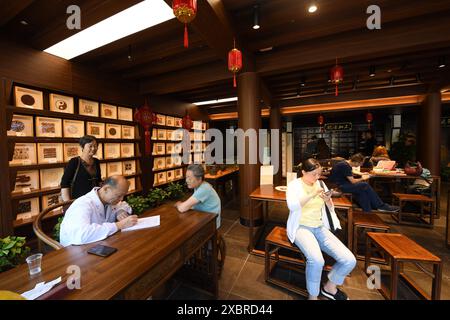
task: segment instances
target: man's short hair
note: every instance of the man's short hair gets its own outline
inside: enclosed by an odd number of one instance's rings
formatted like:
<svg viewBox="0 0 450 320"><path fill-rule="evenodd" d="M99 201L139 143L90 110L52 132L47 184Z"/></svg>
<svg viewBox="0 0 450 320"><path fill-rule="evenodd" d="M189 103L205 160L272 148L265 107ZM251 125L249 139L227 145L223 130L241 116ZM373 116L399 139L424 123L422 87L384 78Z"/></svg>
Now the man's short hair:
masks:
<svg viewBox="0 0 450 320"><path fill-rule="evenodd" d="M195 164L190 164L187 168L187 170L191 171L196 178L201 178L199 179L204 180L204 178L205 172L203 167L201 166L203 165Z"/></svg>
<svg viewBox="0 0 450 320"><path fill-rule="evenodd" d="M355 154L350 157L350 161L351 161L355 163L363 163L364 161L364 155L360 153L356 153L358 154Z"/></svg>

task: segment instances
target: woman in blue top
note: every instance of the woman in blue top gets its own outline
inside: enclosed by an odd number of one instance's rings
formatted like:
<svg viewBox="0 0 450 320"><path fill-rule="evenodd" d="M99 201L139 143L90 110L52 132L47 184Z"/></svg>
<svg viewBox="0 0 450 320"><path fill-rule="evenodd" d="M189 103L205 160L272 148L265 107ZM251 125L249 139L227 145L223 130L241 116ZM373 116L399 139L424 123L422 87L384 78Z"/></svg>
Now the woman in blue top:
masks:
<svg viewBox="0 0 450 320"><path fill-rule="evenodd" d="M197 164L192 164L188 166L186 173L186 182L189 189L194 189L194 193L190 198L183 202L176 202L175 207L181 212L185 212L191 209L217 214L216 227L219 228L220 226L221 201L217 193L214 189L208 182L204 181L205 172L202 166Z"/></svg>

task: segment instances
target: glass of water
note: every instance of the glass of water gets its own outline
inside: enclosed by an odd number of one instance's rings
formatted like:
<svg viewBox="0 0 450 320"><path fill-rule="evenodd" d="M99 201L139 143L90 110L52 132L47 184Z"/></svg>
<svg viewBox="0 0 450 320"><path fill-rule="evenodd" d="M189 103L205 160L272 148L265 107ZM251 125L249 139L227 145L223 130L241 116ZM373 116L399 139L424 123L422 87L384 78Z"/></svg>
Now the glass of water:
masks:
<svg viewBox="0 0 450 320"><path fill-rule="evenodd" d="M41 271L41 263L43 254L39 253L30 256L26 258L26 261L28 265L30 275L34 275L40 273Z"/></svg>

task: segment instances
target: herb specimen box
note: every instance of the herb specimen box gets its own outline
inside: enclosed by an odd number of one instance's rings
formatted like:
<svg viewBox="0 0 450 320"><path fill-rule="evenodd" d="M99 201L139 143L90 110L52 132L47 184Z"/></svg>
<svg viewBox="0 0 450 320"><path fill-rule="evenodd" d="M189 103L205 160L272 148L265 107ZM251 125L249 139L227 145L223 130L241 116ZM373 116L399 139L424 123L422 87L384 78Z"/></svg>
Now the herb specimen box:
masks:
<svg viewBox="0 0 450 320"><path fill-rule="evenodd" d="M118 119L128 121L133 121L133 110L130 108L122 107L118 107Z"/></svg>
<svg viewBox="0 0 450 320"><path fill-rule="evenodd" d="M112 105L105 104L101 104L101 116L102 118L117 119L117 107Z"/></svg>
<svg viewBox="0 0 450 320"><path fill-rule="evenodd" d="M113 139L121 139L121 127L120 125L112 124L106 124L106 138Z"/></svg>
<svg viewBox="0 0 450 320"><path fill-rule="evenodd" d="M69 138L80 138L84 136L84 123L83 121L69 120L65 120L67 119L63 120L63 131L64 137Z"/></svg>
<svg viewBox="0 0 450 320"><path fill-rule="evenodd" d="M82 115L96 117L100 116L99 115L99 104L100 103L87 100L81 99L79 101L79 114Z"/></svg>
<svg viewBox="0 0 450 320"><path fill-rule="evenodd" d="M14 114L12 120L10 130L6 132L8 136L21 136L30 137L34 136L33 129L33 118L32 116L28 116L18 115Z"/></svg>
<svg viewBox="0 0 450 320"><path fill-rule="evenodd" d="M123 167L122 172L123 175L132 175L136 174L136 161L134 160L128 160L130 161L126 161L122 162Z"/></svg>
<svg viewBox="0 0 450 320"><path fill-rule="evenodd" d="M18 107L43 110L43 92L26 88L16 86L15 88L14 86L15 105Z"/></svg>
<svg viewBox="0 0 450 320"><path fill-rule="evenodd" d="M26 193L40 189L39 188L39 172L38 170L34 170L32 171L21 171L17 172L13 193Z"/></svg>
<svg viewBox="0 0 450 320"><path fill-rule="evenodd" d="M39 137L62 137L62 123L61 119L52 118L36 117L36 136Z"/></svg>
<svg viewBox="0 0 450 320"><path fill-rule="evenodd" d="M104 158L107 159L113 159L120 158L121 151L120 144L118 143L105 143L104 146Z"/></svg>
<svg viewBox="0 0 450 320"><path fill-rule="evenodd" d="M36 149L36 144L32 143L16 143L15 146L13 155L13 159L10 161L10 165L13 166L32 165L37 164Z"/></svg>
<svg viewBox="0 0 450 320"><path fill-rule="evenodd" d="M135 128L134 126L130 126L122 125L122 139L134 139L135 137Z"/></svg>
<svg viewBox="0 0 450 320"><path fill-rule="evenodd" d="M65 143L64 146L64 162L69 162L71 158L79 156L81 156L81 148L79 144L75 143Z"/></svg>
<svg viewBox="0 0 450 320"><path fill-rule="evenodd" d="M51 169L44 169L40 170L41 185L41 189L48 188L55 188L59 187L61 180L62 177L64 173L64 169L62 168L53 168Z"/></svg>
<svg viewBox="0 0 450 320"><path fill-rule="evenodd" d="M88 121L86 125L87 127L87 134L90 135L91 135L99 139L105 138L105 124L103 123L89 122Z"/></svg>
<svg viewBox="0 0 450 320"><path fill-rule="evenodd" d="M115 175L122 175L122 163L120 162L110 162L112 163L107 163L107 176L109 177Z"/></svg>
<svg viewBox="0 0 450 320"><path fill-rule="evenodd" d="M70 97L57 94L50 94L50 111L66 113L74 114L74 102L73 97Z"/></svg>
<svg viewBox="0 0 450 320"><path fill-rule="evenodd" d="M55 194L51 194L42 196L41 200L41 204L42 210L48 209L47 208L60 203L62 202L61 199L60 193L53 193ZM60 207L58 208L53 210L52 212L53 214L57 214L62 213L62 207Z"/></svg>
<svg viewBox="0 0 450 320"><path fill-rule="evenodd" d="M34 216L36 216L39 212L39 198L30 198L32 199L28 199L22 200L17 203L17 207L15 209L16 216L16 220L23 220L30 219Z"/></svg>
<svg viewBox="0 0 450 320"><path fill-rule="evenodd" d="M38 163L41 164L55 163L59 163L63 162L63 144L61 143L39 143L38 146Z"/></svg>

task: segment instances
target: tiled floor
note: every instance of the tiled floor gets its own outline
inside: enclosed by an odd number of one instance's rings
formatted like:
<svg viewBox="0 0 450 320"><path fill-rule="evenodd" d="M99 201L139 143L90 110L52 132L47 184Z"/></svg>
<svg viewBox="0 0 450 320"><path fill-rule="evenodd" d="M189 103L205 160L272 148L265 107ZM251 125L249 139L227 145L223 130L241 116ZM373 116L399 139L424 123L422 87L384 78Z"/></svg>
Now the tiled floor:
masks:
<svg viewBox="0 0 450 320"><path fill-rule="evenodd" d="M219 283L219 299L238 300L246 299L250 300L269 299L287 300L304 299L303 297L276 286L265 283L264 276L264 258L252 255L247 252L248 238L248 229L239 223L239 203L229 203L222 214L222 224L220 230L224 237L227 248L225 263ZM435 227L431 229L394 225L389 215L381 213L380 217L391 225L391 232L399 232L408 236L443 260L443 270L441 299L450 300L450 249L446 248L445 241L446 186L444 185L441 200L441 218L435 221ZM363 271L364 265L360 260L357 266L346 280L343 288L351 300L378 300L383 298L377 291L368 289L367 284L367 277ZM200 291L178 282L168 299L211 299L211 297ZM429 293L431 288L431 282L429 277L412 265L405 265L406 272ZM271 219L283 222L287 220L288 210L283 204L271 208L270 215ZM291 271L280 271L279 277L298 283L304 283L304 275ZM401 287L399 293L400 297L407 299L415 298L406 288Z"/></svg>

